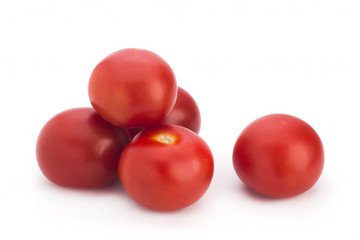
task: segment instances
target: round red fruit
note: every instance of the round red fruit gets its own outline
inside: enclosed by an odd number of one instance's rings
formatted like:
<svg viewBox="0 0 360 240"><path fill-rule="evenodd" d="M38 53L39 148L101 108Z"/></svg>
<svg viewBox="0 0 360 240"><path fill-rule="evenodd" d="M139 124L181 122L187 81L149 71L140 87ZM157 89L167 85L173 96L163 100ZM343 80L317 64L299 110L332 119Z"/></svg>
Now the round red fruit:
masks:
<svg viewBox="0 0 360 240"><path fill-rule="evenodd" d="M59 113L49 120L42 129L38 137L36 147L36 155L38 164L43 174L52 182L58 185L66 187L89 188L99 188L109 185L117 180L117 170L118 160L122 151L129 141L129 137L125 129L115 127L104 120L91 108L76 108Z"/></svg>
<svg viewBox="0 0 360 240"><path fill-rule="evenodd" d="M197 104L190 94L182 88L178 86L178 90L177 99L175 105L172 110L163 122L163 124L168 125L179 125L187 128L191 130L196 133L199 133L201 124L201 117L199 109Z"/></svg>
<svg viewBox="0 0 360 240"><path fill-rule="evenodd" d="M107 121L117 126L124 127L146 127L156 125L161 123L172 109L175 103L177 91L177 86L175 77L173 72L169 65L158 55L150 51L139 49L124 49L113 53L105 58L96 66L91 75L89 82L89 97L92 105L99 114Z"/></svg>
<svg viewBox="0 0 360 240"><path fill-rule="evenodd" d="M174 211L188 206L194 203L201 198L208 188L212 179L214 168L213 158L210 150L207 144L196 134L190 130L180 126L170 125L172 126L161 126L145 129L134 138L125 149L121 156L119 163L119 177L125 190L135 201L144 206L151 209L161 211Z"/></svg>
<svg viewBox="0 0 360 240"><path fill-rule="evenodd" d="M271 114L258 119L253 122L245 128L238 138L234 147L233 156L233 164L238 177L249 187L255 191L266 196L277 198L281 198L294 196L304 192L311 188L318 180L322 172L324 164L324 152L322 143L320 138L313 128L301 119L285 114Z"/></svg>

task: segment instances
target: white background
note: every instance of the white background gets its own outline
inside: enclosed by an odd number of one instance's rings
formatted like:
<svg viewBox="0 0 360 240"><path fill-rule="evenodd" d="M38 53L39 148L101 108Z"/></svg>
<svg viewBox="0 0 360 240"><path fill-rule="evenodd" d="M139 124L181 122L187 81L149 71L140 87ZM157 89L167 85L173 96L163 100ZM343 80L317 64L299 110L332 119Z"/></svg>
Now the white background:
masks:
<svg viewBox="0 0 360 240"><path fill-rule="evenodd" d="M306 0L299 1L283 0L166 1L67 1L4 1L0 2L0 107L1 111L0 208L0 239L225 239L360 239L359 221L360 145L359 83L360 77L360 1ZM164 58L174 70L179 85L186 89L196 100L202 113L202 127L199 135L211 146L215 160L215 173L211 186L199 202L183 210L170 213L161 213L148 210L134 203L126 194L119 184L108 188L93 191L61 188L49 182L41 173L36 163L35 146L38 133L47 120L60 111L75 107L90 106L87 93L88 80L92 70L101 59L114 51L129 47L144 48L155 52ZM270 113L288 113L307 121L322 138L325 150L325 166L321 178L311 190L296 197L279 200L265 198L248 191L237 177L232 166L232 149L237 137L245 126L257 118Z"/></svg>

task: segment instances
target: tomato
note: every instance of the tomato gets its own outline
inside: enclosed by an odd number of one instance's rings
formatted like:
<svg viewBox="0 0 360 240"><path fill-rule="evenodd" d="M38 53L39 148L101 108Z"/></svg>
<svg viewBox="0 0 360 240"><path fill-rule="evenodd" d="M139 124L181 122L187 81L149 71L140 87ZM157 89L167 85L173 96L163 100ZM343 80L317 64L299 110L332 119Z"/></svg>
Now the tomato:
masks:
<svg viewBox="0 0 360 240"><path fill-rule="evenodd" d="M152 52L140 49L123 49L108 56L104 59L96 66L91 75L88 88L89 94L89 98L93 107L104 119L113 124L122 127L147 127L161 123L172 109L175 103L177 91L177 86L175 77L173 72L169 65L159 56Z"/></svg>
<svg viewBox="0 0 360 240"><path fill-rule="evenodd" d="M278 198L282 198L294 196L304 192L311 188L318 180L322 172L324 164L324 152L322 143L320 138L313 128L301 119L285 114L274 114L265 116L254 121L244 129L238 138L234 147L233 156L233 162L234 168L238 176L248 187L261 194L271 197Z"/></svg>
<svg viewBox="0 0 360 240"><path fill-rule="evenodd" d="M164 125L179 125L187 128L191 130L196 133L199 133L201 124L201 117L199 109L197 104L190 94L180 87L178 87L177 99L173 108L162 123ZM133 137L145 128L128 128L129 136Z"/></svg>
<svg viewBox="0 0 360 240"><path fill-rule="evenodd" d="M49 120L42 129L37 139L36 150L37 162L43 174L52 182L61 186L69 187L88 188L98 188L106 186L114 182L118 179L117 170L118 160L123 149L129 141L129 137L125 129L116 127L103 120L92 108L76 108L59 113Z"/></svg>
<svg viewBox="0 0 360 240"><path fill-rule="evenodd" d="M125 190L135 201L144 206L151 209L161 211L174 211L188 206L194 203L203 196L210 184L213 176L214 166L212 154L210 149L206 143L196 134L190 130L180 126L173 125L169 126L159 126L146 129L141 132L127 145L120 158L119 163L119 177Z"/></svg>
<svg viewBox="0 0 360 240"><path fill-rule="evenodd" d="M172 110L163 122L164 125L179 125L187 128L191 130L196 133L199 133L201 124L201 117L199 109L195 101L190 94L180 87L178 87L178 91L177 98L175 105Z"/></svg>

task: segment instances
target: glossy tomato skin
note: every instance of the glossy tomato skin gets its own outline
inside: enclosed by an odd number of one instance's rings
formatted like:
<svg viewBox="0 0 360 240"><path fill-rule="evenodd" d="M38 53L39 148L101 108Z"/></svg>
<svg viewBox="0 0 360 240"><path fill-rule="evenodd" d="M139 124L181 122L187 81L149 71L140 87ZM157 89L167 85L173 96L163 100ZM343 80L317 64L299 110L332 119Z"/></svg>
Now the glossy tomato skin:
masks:
<svg viewBox="0 0 360 240"><path fill-rule="evenodd" d="M165 125L179 125L189 129L196 133L199 133L201 124L201 117L199 109L197 104L191 95L187 91L180 87L178 87L177 99L173 108L169 114L162 123Z"/></svg>
<svg viewBox="0 0 360 240"><path fill-rule="evenodd" d="M171 125L169 126L161 126L145 129L132 140L125 149L122 154L119 163L119 177L126 192L136 201L140 204L148 208L159 211L172 211L184 208L194 203L201 198L208 188L212 179L214 168L214 164L211 151L207 144L196 134L190 130L180 126Z"/></svg>
<svg viewBox="0 0 360 240"><path fill-rule="evenodd" d="M145 127L160 124L172 109L175 103L177 91L177 86L175 76L169 65L158 55L150 51L139 49L124 49L113 53L105 58L96 66L91 75L88 88L90 101L95 110L107 121L117 126L124 127Z"/></svg>
<svg viewBox="0 0 360 240"><path fill-rule="evenodd" d="M48 121L42 129L38 137L36 147L36 155L38 164L43 174L52 182L58 185L66 187L85 188L98 188L107 186L117 180L117 168L119 156L129 141L129 137L125 129L116 127L103 120L92 108L76 108L64 111L56 115Z"/></svg>
<svg viewBox="0 0 360 240"><path fill-rule="evenodd" d="M304 192L311 188L318 180L322 172L324 164L324 152L322 143L320 138L313 128L301 119L285 114L271 114L258 119L253 122L245 128L238 138L234 147L233 156L233 162L234 168L239 178L249 187L255 191L266 196L276 198L282 198L294 196Z"/></svg>
<svg viewBox="0 0 360 240"><path fill-rule="evenodd" d="M180 87L178 87L177 99L173 108L162 123L164 125L177 125L185 127L189 129L198 134L200 130L201 122L201 116L200 111L197 104L191 95L187 91ZM127 129L131 138L135 137L139 132L145 129L141 127L139 128L129 128Z"/></svg>

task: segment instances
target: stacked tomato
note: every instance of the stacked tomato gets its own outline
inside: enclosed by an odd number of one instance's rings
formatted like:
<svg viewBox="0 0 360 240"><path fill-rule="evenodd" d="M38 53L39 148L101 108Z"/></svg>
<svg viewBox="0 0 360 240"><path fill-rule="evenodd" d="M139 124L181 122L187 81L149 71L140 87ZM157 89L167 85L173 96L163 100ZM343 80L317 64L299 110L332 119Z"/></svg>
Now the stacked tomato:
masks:
<svg viewBox="0 0 360 240"><path fill-rule="evenodd" d="M138 49L125 49L113 53L101 61L92 72L89 83L89 96L92 108L76 108L61 112L48 121L41 131L37 142L36 153L39 166L44 175L52 182L65 187L94 188L106 187L119 179L127 193L140 204L151 209L162 211L171 211L187 207L201 198L211 184L214 168L213 156L208 146L198 135L201 120L198 106L192 97L183 89L178 87L172 69L161 57L150 51ZM286 114L273 114L258 119L245 128L236 141L233 153L233 166L239 178L249 187L255 191L266 196L279 198L297 195L311 188L321 175L324 163L324 152L321 140L312 127L300 119Z"/></svg>
<svg viewBox="0 0 360 240"><path fill-rule="evenodd" d="M212 179L214 168L213 158L209 147L197 134L200 129L200 112L194 99L183 89L178 86L172 69L160 56L150 51L138 49L125 49L113 53L101 61L92 72L89 83L89 96L92 108L83 108L71 109L60 113L48 121L41 131L37 143L36 153L39 166L44 175L52 182L65 187L94 188L104 187L113 183L119 178L125 190L136 201L149 208L162 211L177 210L193 204L205 193Z"/></svg>

